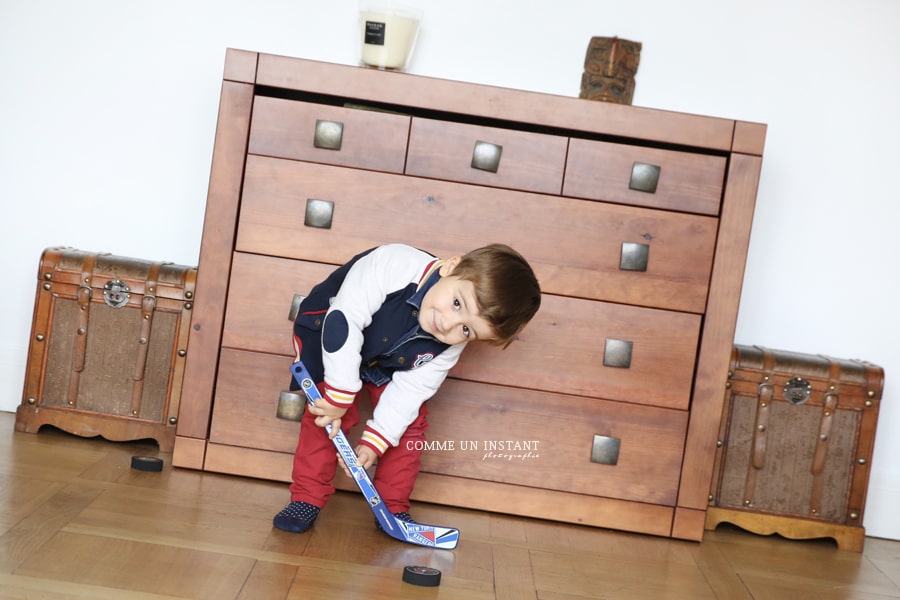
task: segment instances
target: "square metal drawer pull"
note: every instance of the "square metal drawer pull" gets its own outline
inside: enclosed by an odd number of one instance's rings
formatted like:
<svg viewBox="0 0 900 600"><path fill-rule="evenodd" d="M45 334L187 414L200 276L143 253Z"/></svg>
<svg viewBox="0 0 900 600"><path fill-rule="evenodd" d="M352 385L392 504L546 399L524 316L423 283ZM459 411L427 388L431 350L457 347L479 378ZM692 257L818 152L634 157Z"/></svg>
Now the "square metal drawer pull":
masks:
<svg viewBox="0 0 900 600"><path fill-rule="evenodd" d="M635 190L650 193L655 193L656 191L661 171L659 166L639 162L635 162L633 165L629 188Z"/></svg>
<svg viewBox="0 0 900 600"><path fill-rule="evenodd" d="M498 171L502 150L502 146L481 141L476 141L471 162L471 167L477 169L496 173Z"/></svg>
<svg viewBox="0 0 900 600"><path fill-rule="evenodd" d="M617 465L621 442L619 438L610 437L598 435L594 435L593 440L591 454L591 462L608 465Z"/></svg>
<svg viewBox="0 0 900 600"><path fill-rule="evenodd" d="M297 315L299 311L299 307L302 302L305 298L305 296L300 294L294 294L289 312L288 319L293 323L296 319Z"/></svg>
<svg viewBox="0 0 900 600"><path fill-rule="evenodd" d="M341 122L322 120L316 120L314 139L314 147L331 150L341 150L343 125Z"/></svg>
<svg viewBox="0 0 900 600"><path fill-rule="evenodd" d="M647 269L649 254L649 244L623 242L621 246L620 270L640 271L644 273Z"/></svg>
<svg viewBox="0 0 900 600"><path fill-rule="evenodd" d="M308 226L327 229L331 229L333 215L334 203L331 201L309 198L307 201L304 225Z"/></svg>
<svg viewBox="0 0 900 600"><path fill-rule="evenodd" d="M603 363L604 366L619 368L630 368L632 355L633 343L630 341L611 339L606 339Z"/></svg>
<svg viewBox="0 0 900 600"><path fill-rule="evenodd" d="M286 391L281 391L279 398L276 413L276 417L280 419L292 421L301 421L306 402L302 394Z"/></svg>

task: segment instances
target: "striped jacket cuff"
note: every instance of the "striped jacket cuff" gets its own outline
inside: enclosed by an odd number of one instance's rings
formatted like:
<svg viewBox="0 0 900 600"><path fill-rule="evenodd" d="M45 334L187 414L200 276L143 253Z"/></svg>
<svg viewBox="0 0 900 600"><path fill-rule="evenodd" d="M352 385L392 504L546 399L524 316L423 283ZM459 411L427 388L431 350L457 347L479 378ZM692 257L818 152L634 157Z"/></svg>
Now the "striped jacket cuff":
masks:
<svg viewBox="0 0 900 600"><path fill-rule="evenodd" d="M356 397L356 393L343 391L329 386L328 387L327 382L324 386L324 393L323 395L327 402L339 408L349 408L354 402Z"/></svg>
<svg viewBox="0 0 900 600"><path fill-rule="evenodd" d="M360 443L367 446L376 452L377 456L380 458L391 445L387 439L370 427L366 427L361 437Z"/></svg>

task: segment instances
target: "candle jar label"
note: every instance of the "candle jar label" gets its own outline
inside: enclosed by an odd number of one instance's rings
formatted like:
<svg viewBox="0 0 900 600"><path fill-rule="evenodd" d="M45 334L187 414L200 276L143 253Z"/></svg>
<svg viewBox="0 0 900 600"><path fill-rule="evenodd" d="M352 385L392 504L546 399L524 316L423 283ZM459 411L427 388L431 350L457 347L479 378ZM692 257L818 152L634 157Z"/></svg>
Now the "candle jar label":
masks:
<svg viewBox="0 0 900 600"><path fill-rule="evenodd" d="M367 20L365 23L365 36L364 43L374 45L383 46L385 42L385 33L386 25L384 22L372 21Z"/></svg>

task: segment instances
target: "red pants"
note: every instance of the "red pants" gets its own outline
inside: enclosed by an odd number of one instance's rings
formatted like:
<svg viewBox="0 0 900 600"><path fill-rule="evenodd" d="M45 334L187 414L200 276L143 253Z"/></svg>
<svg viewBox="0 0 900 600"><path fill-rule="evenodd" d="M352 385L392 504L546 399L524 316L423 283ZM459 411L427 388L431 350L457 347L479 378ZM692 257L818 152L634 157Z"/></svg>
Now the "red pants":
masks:
<svg viewBox="0 0 900 600"><path fill-rule="evenodd" d="M303 415L298 445L293 462L292 483L290 487L291 501L302 501L323 508L335 490L331 482L337 471L336 448L323 428L316 426L315 417L307 409ZM428 426L426 405L423 404L415 421L407 428L398 446L389 448L378 461L373 481L388 509L393 513L410 511L410 496L420 469L420 457ZM341 427L345 434L360 420L355 403L348 410L342 419ZM373 409L377 404L385 387L365 383L362 388L368 393Z"/></svg>

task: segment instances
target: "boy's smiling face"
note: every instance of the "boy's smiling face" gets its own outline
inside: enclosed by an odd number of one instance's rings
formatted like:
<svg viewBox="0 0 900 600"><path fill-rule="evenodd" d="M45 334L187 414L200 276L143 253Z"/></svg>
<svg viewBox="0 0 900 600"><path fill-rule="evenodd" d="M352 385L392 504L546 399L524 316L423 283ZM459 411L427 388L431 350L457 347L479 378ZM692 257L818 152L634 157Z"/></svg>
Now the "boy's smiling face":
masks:
<svg viewBox="0 0 900 600"><path fill-rule="evenodd" d="M425 293L419 313L419 323L422 329L443 343L454 345L469 341L484 341L493 339L495 335L492 325L484 318L480 316L473 283L451 275L459 261L460 257L453 257L444 263L440 269L441 278Z"/></svg>

